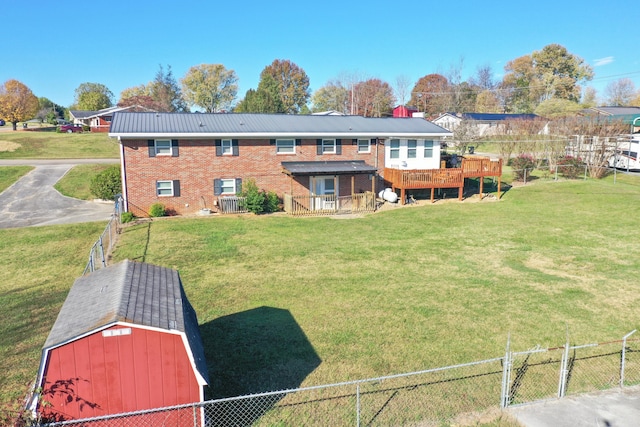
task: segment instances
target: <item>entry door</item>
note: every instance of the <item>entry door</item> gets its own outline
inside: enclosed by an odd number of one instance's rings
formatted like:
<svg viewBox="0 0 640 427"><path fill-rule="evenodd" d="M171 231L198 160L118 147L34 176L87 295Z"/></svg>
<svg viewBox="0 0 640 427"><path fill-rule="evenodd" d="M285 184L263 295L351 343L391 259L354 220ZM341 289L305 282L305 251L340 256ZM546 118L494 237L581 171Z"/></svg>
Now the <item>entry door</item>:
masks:
<svg viewBox="0 0 640 427"><path fill-rule="evenodd" d="M335 177L323 177L312 177L311 182L312 196L337 196L335 185L337 180ZM331 210L335 209L335 197L315 197L314 204L316 210Z"/></svg>

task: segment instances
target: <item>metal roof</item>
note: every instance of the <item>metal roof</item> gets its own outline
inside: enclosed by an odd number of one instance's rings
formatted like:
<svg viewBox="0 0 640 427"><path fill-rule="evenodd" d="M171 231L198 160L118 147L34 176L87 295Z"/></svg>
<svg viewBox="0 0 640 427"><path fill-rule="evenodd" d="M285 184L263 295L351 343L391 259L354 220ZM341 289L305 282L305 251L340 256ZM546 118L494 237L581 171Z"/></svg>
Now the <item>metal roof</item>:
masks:
<svg viewBox="0 0 640 427"><path fill-rule="evenodd" d="M360 174L375 173L378 169L361 161L314 161L284 162L281 163L285 173L289 175L323 175Z"/></svg>
<svg viewBox="0 0 640 427"><path fill-rule="evenodd" d="M462 119L480 121L501 121L515 119L529 120L539 118L539 116L535 114L525 113L463 113L459 114L451 112L442 114L439 118L447 115Z"/></svg>
<svg viewBox="0 0 640 427"><path fill-rule="evenodd" d="M195 312L186 297L178 272L175 270L149 264L126 260L117 264L95 271L88 275L79 278L74 282L44 345L45 350L77 339L85 335L121 322L161 329L178 331L186 335L194 358L196 367L206 381L208 377L203 348Z"/></svg>
<svg viewBox="0 0 640 427"><path fill-rule="evenodd" d="M113 115L109 136L125 138L172 137L211 138L216 137L252 138L287 137L378 137L383 138L394 137L398 138L407 137L421 138L450 135L449 131L421 118L367 118L359 116L309 115L214 113L210 114L198 113L158 113L136 112L118 112Z"/></svg>

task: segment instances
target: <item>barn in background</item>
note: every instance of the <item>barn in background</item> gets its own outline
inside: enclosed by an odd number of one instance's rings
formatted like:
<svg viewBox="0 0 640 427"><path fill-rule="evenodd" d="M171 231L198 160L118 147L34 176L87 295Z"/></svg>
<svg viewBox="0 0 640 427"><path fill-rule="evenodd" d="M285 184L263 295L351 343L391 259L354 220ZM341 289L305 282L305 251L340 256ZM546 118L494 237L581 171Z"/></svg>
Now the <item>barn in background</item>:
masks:
<svg viewBox="0 0 640 427"><path fill-rule="evenodd" d="M207 369L196 314L186 297L178 271L149 264L126 260L77 279L70 290L43 348L41 363L36 386L40 391L39 402L48 402L35 410L49 419L78 419L204 401L204 387L208 382Z"/></svg>

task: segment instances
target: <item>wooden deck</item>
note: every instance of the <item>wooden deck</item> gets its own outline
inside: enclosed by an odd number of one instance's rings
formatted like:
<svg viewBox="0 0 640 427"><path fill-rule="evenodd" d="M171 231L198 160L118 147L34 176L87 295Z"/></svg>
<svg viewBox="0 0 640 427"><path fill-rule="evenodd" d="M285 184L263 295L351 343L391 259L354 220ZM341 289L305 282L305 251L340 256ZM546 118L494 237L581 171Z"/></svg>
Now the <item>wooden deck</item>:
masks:
<svg viewBox="0 0 640 427"><path fill-rule="evenodd" d="M437 188L459 188L459 195L458 199L462 200L464 189L465 178L480 178L480 194L483 194L483 185L484 177L499 177L498 190L498 198L500 194L502 168L502 160L493 160L483 157L463 158L460 168L422 169L424 170L407 170L384 168L384 178L386 182L393 190L400 189L400 201L402 205L406 199L406 190L417 189L431 189L431 201L434 202L434 190Z"/></svg>

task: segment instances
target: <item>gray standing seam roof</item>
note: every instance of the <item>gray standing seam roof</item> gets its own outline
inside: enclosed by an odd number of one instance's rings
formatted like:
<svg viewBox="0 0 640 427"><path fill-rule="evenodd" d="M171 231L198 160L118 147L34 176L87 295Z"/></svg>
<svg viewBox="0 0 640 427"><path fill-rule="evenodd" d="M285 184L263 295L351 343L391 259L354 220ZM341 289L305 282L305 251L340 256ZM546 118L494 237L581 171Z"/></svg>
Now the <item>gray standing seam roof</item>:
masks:
<svg viewBox="0 0 640 427"><path fill-rule="evenodd" d="M88 275L79 278L74 282L44 345L45 350L76 339L84 335L120 322L168 330L176 330L186 335L198 370L204 379L208 381L207 369L202 341L200 336L196 313L186 297L178 272L172 269L149 264L126 260L117 264L95 271Z"/></svg>
<svg viewBox="0 0 640 427"><path fill-rule="evenodd" d="M294 133L314 135L369 135L375 133L381 137L392 136L396 134L435 135L450 135L449 131L421 118L367 118L359 116L294 115L276 114L215 113L211 114L196 113L115 112L111 124L109 136L151 136L159 134L193 134L213 136L217 134L234 134L247 137L269 134Z"/></svg>

